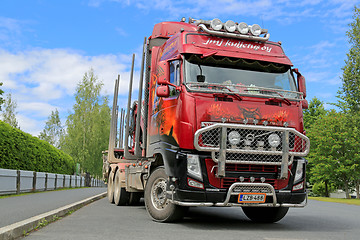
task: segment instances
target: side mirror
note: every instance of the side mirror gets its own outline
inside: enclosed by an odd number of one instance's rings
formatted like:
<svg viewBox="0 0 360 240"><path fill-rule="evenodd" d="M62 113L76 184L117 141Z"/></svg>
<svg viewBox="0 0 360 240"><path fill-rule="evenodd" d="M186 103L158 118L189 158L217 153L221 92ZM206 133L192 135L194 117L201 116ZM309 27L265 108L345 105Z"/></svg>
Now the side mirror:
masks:
<svg viewBox="0 0 360 240"><path fill-rule="evenodd" d="M305 99L304 99L301 101L302 109L308 109L309 107L308 101Z"/></svg>
<svg viewBox="0 0 360 240"><path fill-rule="evenodd" d="M156 90L156 93L158 97L165 97L165 98L170 96L170 92L169 87L168 85L159 85Z"/></svg>
<svg viewBox="0 0 360 240"><path fill-rule="evenodd" d="M303 93L303 97L306 98L307 94L306 93L306 85L304 76L302 76L300 72L299 72L297 68L295 69L294 70L294 71L297 75L298 88L299 92L302 92Z"/></svg>
<svg viewBox="0 0 360 240"><path fill-rule="evenodd" d="M299 76L298 77L298 81L299 91L303 93L303 97L306 98L306 87L305 78L301 75Z"/></svg>
<svg viewBox="0 0 360 240"><path fill-rule="evenodd" d="M169 80L169 62L167 61L160 61L158 65L157 72L158 77L157 82L158 85L168 85L170 83Z"/></svg>

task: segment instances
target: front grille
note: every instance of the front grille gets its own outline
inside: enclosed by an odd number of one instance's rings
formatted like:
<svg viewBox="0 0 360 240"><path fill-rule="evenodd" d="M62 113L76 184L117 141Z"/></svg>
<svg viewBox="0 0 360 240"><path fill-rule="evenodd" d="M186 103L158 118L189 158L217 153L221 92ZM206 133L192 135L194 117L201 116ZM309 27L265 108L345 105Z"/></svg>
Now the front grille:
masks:
<svg viewBox="0 0 360 240"><path fill-rule="evenodd" d="M209 123L211 124L198 130L195 134L194 143L196 150L211 152L212 158L215 162L219 161L221 152L225 152L225 163L233 163L265 165L281 165L282 162L287 159L289 165L295 156L306 156L308 153L310 144L309 140L306 136L291 128L267 126L237 124L217 123ZM228 139L229 133L234 131L238 133L240 141L237 145L231 145ZM277 134L279 143L276 147L272 147L269 142L269 136L273 134Z"/></svg>
<svg viewBox="0 0 360 240"><path fill-rule="evenodd" d="M230 163L249 163L256 164L260 162L264 164L270 164L281 163L282 159L282 155L270 155L252 154L232 153L226 153L226 160ZM213 154L215 155L215 159L219 159L219 153L217 152ZM293 159L289 158L289 163L291 163Z"/></svg>
<svg viewBox="0 0 360 240"><path fill-rule="evenodd" d="M270 173L274 173L278 172L278 167L273 165L259 165L241 164L227 164L225 169L229 172L259 172Z"/></svg>
<svg viewBox="0 0 360 240"><path fill-rule="evenodd" d="M282 139L283 132L277 131L251 130L247 130L227 128L227 136L230 132L234 131L238 132L241 140L239 144L235 145L231 145L227 139L226 148L231 149L246 149L250 150L273 151L282 151L282 143L281 139L278 148L272 148L268 142L268 138L270 134L276 134ZM201 134L201 138L199 140L199 147L209 147L220 148L220 138L221 128L216 128L205 132ZM295 133L289 133L289 141L288 145L290 150L294 148L295 142L301 140L297 138L295 139Z"/></svg>
<svg viewBox="0 0 360 240"><path fill-rule="evenodd" d="M256 130L246 129L248 130L228 128L227 131L227 136L230 132L234 131L238 132L241 140L239 144L235 145L231 145L227 139L226 144L226 148L231 149L237 148L240 149L256 150L267 151L282 151L282 143L281 139L278 148L272 148L269 143L268 140L269 135L276 134L282 139L282 132L277 131L271 132L273 131ZM204 132L199 140L199 146L204 147L208 147L208 146L220 148L220 128L216 128L205 132ZM289 147L290 149L294 148L295 136L292 132L289 136Z"/></svg>

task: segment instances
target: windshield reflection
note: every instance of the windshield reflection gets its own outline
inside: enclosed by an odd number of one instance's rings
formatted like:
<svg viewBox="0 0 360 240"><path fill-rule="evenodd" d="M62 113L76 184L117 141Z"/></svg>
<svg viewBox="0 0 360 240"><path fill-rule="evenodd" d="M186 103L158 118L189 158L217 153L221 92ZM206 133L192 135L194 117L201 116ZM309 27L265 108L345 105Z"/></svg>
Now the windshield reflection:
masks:
<svg viewBox="0 0 360 240"><path fill-rule="evenodd" d="M232 92L247 95L262 95L275 96L279 97L297 99L301 98L300 93L297 92L295 81L289 66L279 66L281 67L267 65L263 66L257 62L241 64L246 67L241 68L235 65L231 66L225 66L225 64L231 62L230 60L220 60L212 59L212 61L200 60L198 58L190 57L191 62L187 58L185 61L185 83L191 90ZM198 82L198 75L203 75L202 79L206 81L203 82ZM256 68L257 71L248 69L251 67ZM206 62L211 62L211 64L206 64Z"/></svg>

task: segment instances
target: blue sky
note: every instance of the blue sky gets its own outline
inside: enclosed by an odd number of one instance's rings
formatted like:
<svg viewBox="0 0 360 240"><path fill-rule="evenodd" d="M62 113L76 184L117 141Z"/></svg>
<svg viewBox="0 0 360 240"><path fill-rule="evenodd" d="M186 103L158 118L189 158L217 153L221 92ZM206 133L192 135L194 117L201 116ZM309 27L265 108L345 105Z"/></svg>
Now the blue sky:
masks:
<svg viewBox="0 0 360 240"><path fill-rule="evenodd" d="M120 73L122 77L120 93L122 97L121 106L125 106L125 103L132 53L137 53L137 69L141 68L139 61L144 37L151 35L153 26L160 21L179 21L182 17L200 19L212 19L216 17L224 21L231 20L252 24L257 23L269 30L271 41L281 41L285 52L307 80L308 101L315 96L327 103L336 102L336 95L341 85L342 68L349 46L346 35L348 25L352 20L353 7L360 2L352 0L305 0L301 1L289 0L219 0L215 1L199 0L186 0L182 1L166 0L45 0L0 0L0 77L5 93L10 93L17 102L17 117L21 129L36 136L43 129L45 122L52 111L58 108L64 125L67 116L72 109L76 85L82 78L85 72L92 68L104 84L103 94L112 95L114 80ZM136 80L140 75L136 72Z"/></svg>

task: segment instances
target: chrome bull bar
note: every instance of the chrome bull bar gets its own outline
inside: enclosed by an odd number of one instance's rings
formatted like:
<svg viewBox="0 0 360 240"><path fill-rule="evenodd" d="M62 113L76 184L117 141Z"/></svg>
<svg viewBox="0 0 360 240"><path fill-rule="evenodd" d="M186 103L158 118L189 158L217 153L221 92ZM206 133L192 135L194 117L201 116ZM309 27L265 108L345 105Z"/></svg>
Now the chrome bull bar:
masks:
<svg viewBox="0 0 360 240"><path fill-rule="evenodd" d="M218 177L225 177L225 163L249 164L266 165L277 165L281 166L280 178L286 179L288 175L288 165L292 163L294 156L300 156L304 157L308 154L310 147L310 142L308 137L292 128L254 125L221 123L211 123L212 125L204 127L196 131L194 139L194 145L197 150L211 152L212 159L218 163ZM236 145L231 145L228 140L228 134L232 131L237 131L241 137L240 143ZM271 147L268 143L268 137L274 133L278 135L281 140L281 144L276 147Z"/></svg>
<svg viewBox="0 0 360 240"><path fill-rule="evenodd" d="M297 208L306 207L308 199L307 193L305 199L302 203L298 204L282 203L278 203L277 200L275 191L272 185L265 183L235 183L230 186L225 201L221 203L205 202L183 202L174 200L174 191L167 191L167 194L171 196L171 198L169 198L169 202L177 205L191 207L209 206L226 207L234 206L241 207L299 207ZM249 189L247 190L263 188L267 190L266 197L271 196L273 199L272 203L231 203L230 200L231 196L238 195L243 192L237 190L237 188L242 189Z"/></svg>

